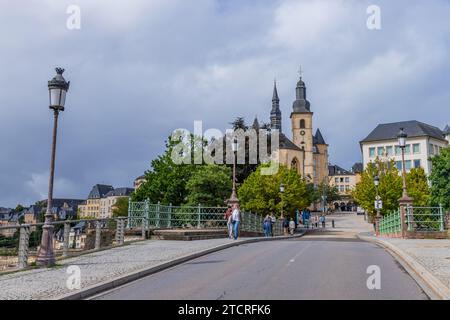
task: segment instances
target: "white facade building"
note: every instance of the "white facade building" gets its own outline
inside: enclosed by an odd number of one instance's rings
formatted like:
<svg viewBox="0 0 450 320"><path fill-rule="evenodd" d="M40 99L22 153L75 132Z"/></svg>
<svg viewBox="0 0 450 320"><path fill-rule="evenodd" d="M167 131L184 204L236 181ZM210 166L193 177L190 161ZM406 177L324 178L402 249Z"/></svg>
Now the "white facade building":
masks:
<svg viewBox="0 0 450 320"><path fill-rule="evenodd" d="M450 135L448 126L443 130L427 124L416 121L406 121L379 125L364 139L360 143L363 159L364 170L370 162L374 162L377 157L384 161L394 160L398 169L402 170L402 163L401 150L398 146L397 135L401 127L408 134L405 151L405 169L408 171L413 168L422 167L427 175L431 174L431 164L430 157L440 153L442 149L449 145L449 137Z"/></svg>

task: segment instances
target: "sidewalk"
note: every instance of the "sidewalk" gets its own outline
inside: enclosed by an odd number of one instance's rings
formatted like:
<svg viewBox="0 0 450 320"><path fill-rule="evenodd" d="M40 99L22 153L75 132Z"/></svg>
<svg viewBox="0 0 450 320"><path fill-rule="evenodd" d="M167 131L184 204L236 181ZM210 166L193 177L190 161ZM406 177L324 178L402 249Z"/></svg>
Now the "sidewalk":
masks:
<svg viewBox="0 0 450 320"><path fill-rule="evenodd" d="M441 299L450 299L450 240L418 239L403 239L380 237L375 237L372 235L361 235L360 238L370 241L375 242L379 244L393 252L414 272L416 277L425 282L433 291L436 296Z"/></svg>
<svg viewBox="0 0 450 320"><path fill-rule="evenodd" d="M112 283L117 284L125 277L129 279L142 275L150 270L169 266L175 260L179 262L210 251L215 251L236 245L267 240L272 238L243 238L237 241L229 239L218 239L191 241L173 241L149 240L111 249L67 259L58 262L58 266L48 269L33 269L0 276L0 300L59 299L102 285L110 287ZM81 290L68 290L66 283L70 275L66 273L69 266L78 266L81 271ZM274 239L283 239L287 237L277 237Z"/></svg>

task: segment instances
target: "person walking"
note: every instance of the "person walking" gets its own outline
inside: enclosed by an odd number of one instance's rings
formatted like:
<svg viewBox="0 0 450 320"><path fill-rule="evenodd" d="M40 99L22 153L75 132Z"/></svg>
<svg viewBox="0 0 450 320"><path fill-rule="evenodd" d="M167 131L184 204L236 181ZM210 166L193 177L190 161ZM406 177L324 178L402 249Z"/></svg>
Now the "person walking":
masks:
<svg viewBox="0 0 450 320"><path fill-rule="evenodd" d="M295 222L291 217L291 219L289 223L289 231L291 235L293 235L296 227Z"/></svg>
<svg viewBox="0 0 450 320"><path fill-rule="evenodd" d="M224 218L227 222L227 226L228 236L231 240L233 237L233 232L232 215L233 209L229 203L228 208L224 216Z"/></svg>
<svg viewBox="0 0 450 320"><path fill-rule="evenodd" d="M232 216L233 230L234 235L234 239L237 240L239 236L239 227L241 220L241 216L239 204L234 204L233 209Z"/></svg>
<svg viewBox="0 0 450 320"><path fill-rule="evenodd" d="M272 213L271 212L270 219L271 219L270 226L270 233L271 237L274 237L274 227L276 222L276 218L274 214Z"/></svg>
<svg viewBox="0 0 450 320"><path fill-rule="evenodd" d="M269 215L266 215L265 220L264 218L263 225L264 233L265 237L269 237L271 234L271 219Z"/></svg>
<svg viewBox="0 0 450 320"><path fill-rule="evenodd" d="M325 216L323 214L320 218L320 220L322 228L325 228L326 224L325 220Z"/></svg>
<svg viewBox="0 0 450 320"><path fill-rule="evenodd" d="M287 236L288 234L289 224L289 220L286 216L283 221L283 225L284 235Z"/></svg>

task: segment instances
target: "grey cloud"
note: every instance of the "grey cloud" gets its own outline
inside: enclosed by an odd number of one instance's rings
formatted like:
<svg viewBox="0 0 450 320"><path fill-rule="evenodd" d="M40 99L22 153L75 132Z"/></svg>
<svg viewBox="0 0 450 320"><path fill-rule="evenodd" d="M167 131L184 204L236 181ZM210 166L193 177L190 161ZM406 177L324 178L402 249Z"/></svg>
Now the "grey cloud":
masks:
<svg viewBox="0 0 450 320"><path fill-rule="evenodd" d="M67 109L61 116L58 146L55 196L84 198L93 184L102 182L120 186L131 186L133 179L149 167L150 160L164 150L164 141L174 128L193 129L193 120L203 120L205 128L217 128L223 131L235 116L242 115L250 122L256 114L262 120L268 120L273 77L278 77L284 129L288 130L298 66L302 64L315 119L330 146L331 161L346 167L360 159L359 142L378 122L415 119L443 127L450 99L447 88L450 78L448 56L450 27L447 21L450 11L448 1L376 1L382 10L382 31L369 31L366 27L366 8L373 1L263 1L181 0L87 1L33 1L24 6L17 1L6 0L0 3L0 37L2 41L0 64L0 119L2 123L0 169L0 206L34 202L45 193L50 149L51 115L48 109L46 81L53 76L53 67L60 65L66 68L66 78L72 82L67 102ZM82 14L82 29L70 31L65 28L68 4L79 4Z"/></svg>

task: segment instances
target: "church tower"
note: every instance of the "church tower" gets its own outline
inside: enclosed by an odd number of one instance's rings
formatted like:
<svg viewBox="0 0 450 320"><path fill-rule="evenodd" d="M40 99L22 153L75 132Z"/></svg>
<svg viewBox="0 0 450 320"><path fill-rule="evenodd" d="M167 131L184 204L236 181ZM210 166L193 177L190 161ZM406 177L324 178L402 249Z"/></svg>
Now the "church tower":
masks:
<svg viewBox="0 0 450 320"><path fill-rule="evenodd" d="M271 129L278 129L281 134L282 130L282 122L280 106L280 98L279 100L277 89L276 82L275 80L274 85L272 103L272 108L270 116L271 125Z"/></svg>
<svg viewBox="0 0 450 320"><path fill-rule="evenodd" d="M291 119L291 125L293 137L293 141L295 145L304 151L304 177L308 180L312 182L315 176L314 163L314 146L313 125L312 120L313 114L310 110L310 103L306 98L306 87L301 75L296 88L296 99L293 103L293 110L290 117Z"/></svg>

